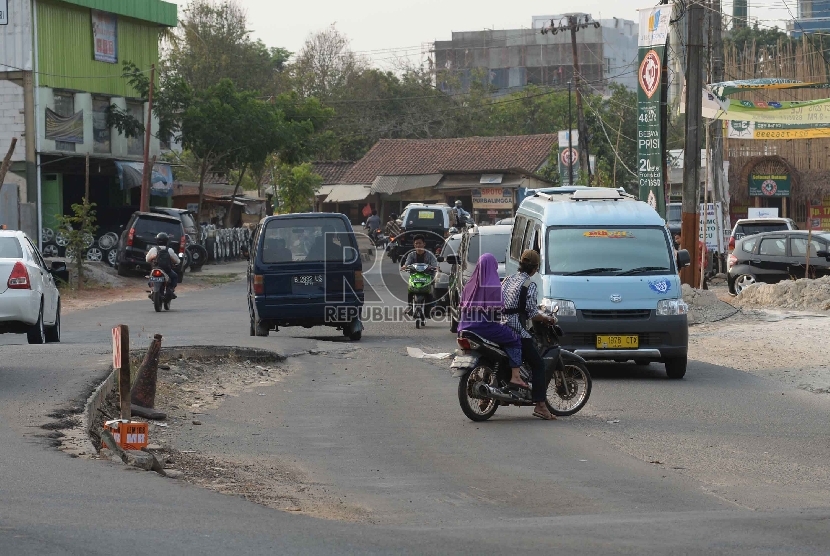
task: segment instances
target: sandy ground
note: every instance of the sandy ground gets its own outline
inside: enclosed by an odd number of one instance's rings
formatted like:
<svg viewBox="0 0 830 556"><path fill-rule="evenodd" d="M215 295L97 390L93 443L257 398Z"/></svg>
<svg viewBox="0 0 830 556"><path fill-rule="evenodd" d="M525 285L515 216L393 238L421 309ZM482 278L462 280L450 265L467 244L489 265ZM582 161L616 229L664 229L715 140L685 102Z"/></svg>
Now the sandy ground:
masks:
<svg viewBox="0 0 830 556"><path fill-rule="evenodd" d="M88 263L89 279L84 289L61 289L62 313L66 314L75 311L89 309L124 301L132 301L147 298L147 280L139 274L123 277L118 276L114 269L102 263ZM185 279L176 289L178 295L186 294L187 292L219 285L239 279L244 276L248 262L239 261L231 263L216 265L205 265L199 273L186 272Z"/></svg>

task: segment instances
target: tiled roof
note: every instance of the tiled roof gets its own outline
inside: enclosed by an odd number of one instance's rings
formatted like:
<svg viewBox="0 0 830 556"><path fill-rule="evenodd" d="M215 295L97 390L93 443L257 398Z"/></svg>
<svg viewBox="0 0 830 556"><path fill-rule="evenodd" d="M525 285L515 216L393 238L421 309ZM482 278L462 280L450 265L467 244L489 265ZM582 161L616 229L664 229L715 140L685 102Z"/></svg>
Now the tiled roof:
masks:
<svg viewBox="0 0 830 556"><path fill-rule="evenodd" d="M319 174L323 179L322 185L329 185L338 184L344 175L354 164L354 162L348 161L320 161L318 162L313 162L312 165L315 173Z"/></svg>
<svg viewBox="0 0 830 556"><path fill-rule="evenodd" d="M357 184L371 184L377 176L386 175L396 176L472 172L495 172L513 170L535 173L547 159L558 142L558 134L542 134L538 135L491 137L479 137L444 139L383 139L376 143L365 156L351 167L342 178L340 183Z"/></svg>

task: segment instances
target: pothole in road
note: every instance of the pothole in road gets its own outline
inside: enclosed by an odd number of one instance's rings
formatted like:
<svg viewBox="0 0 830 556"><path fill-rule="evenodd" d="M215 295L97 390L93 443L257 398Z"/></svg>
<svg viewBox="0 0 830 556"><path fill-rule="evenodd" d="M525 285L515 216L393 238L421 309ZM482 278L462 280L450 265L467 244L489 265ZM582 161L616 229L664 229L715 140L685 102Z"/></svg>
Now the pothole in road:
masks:
<svg viewBox="0 0 830 556"><path fill-rule="evenodd" d="M255 503L279 510L302 513L330 519L350 521L367 521L368 511L349 505L326 485L315 483L309 474L298 465L271 454L264 449L257 455L233 453L219 446L228 435L251 434L251 424L237 418L216 422L215 412L226 400L241 396L264 395L257 391L281 382L289 372L278 356L266 351L207 348L163 349L160 360L154 408L167 413L166 421L149 421L149 450L154 453L169 475L221 493L241 496ZM96 449L100 449L100 432L106 420L117 418L119 414L117 391L113 390L99 409L90 428L90 437ZM268 443L273 441L272 435L256 433L257 442ZM212 435L220 426L224 435L220 441ZM320 354L322 350L310 350L312 355ZM335 348L339 352L352 351Z"/></svg>

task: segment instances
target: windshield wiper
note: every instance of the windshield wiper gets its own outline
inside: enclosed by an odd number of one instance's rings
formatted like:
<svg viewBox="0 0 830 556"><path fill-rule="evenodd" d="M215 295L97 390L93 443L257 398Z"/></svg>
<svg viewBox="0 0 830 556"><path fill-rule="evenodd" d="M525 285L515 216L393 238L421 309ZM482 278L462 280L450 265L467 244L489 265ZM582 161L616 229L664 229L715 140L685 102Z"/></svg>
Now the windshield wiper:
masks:
<svg viewBox="0 0 830 556"><path fill-rule="evenodd" d="M563 273L563 275L571 276L590 275L605 272L613 272L621 270L620 268L602 267L595 267L597 268L582 269L584 270Z"/></svg>
<svg viewBox="0 0 830 556"><path fill-rule="evenodd" d="M664 267L648 266L644 266L631 269L617 274L619 276L634 275L646 272L657 271L670 271L671 269Z"/></svg>

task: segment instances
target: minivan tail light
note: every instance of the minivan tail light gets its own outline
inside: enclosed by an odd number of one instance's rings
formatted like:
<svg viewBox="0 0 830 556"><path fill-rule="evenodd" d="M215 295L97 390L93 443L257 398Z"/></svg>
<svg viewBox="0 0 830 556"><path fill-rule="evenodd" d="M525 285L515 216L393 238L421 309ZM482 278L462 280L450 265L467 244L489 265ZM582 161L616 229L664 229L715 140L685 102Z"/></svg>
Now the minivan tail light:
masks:
<svg viewBox="0 0 830 556"><path fill-rule="evenodd" d="M179 249L179 253L180 255L184 255L186 247L186 235L182 235L180 239L179 245L180 245Z"/></svg>
<svg viewBox="0 0 830 556"><path fill-rule="evenodd" d="M254 275L253 287L255 295L264 295L264 279L263 275Z"/></svg>
<svg viewBox="0 0 830 556"><path fill-rule="evenodd" d="M734 249L736 241L734 236L730 238L728 246L729 249Z"/></svg>
<svg viewBox="0 0 830 556"><path fill-rule="evenodd" d="M730 269L738 262L738 258L733 254L730 254L727 260L727 265L728 269Z"/></svg>
<svg viewBox="0 0 830 556"><path fill-rule="evenodd" d="M355 286L355 290L360 291L364 290L364 281L361 269L355 272L354 280Z"/></svg>
<svg viewBox="0 0 830 556"><path fill-rule="evenodd" d="M10 289L31 289L31 287L28 270L22 262L16 262L13 268L7 283L7 287Z"/></svg>
<svg viewBox="0 0 830 556"><path fill-rule="evenodd" d="M133 246L133 242L135 235L135 229L134 227L129 230L127 238L127 243L126 241L127 246L131 247Z"/></svg>

